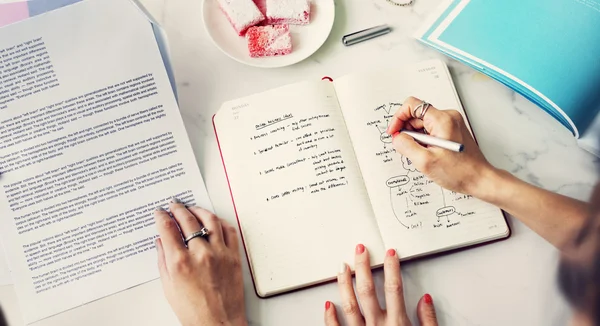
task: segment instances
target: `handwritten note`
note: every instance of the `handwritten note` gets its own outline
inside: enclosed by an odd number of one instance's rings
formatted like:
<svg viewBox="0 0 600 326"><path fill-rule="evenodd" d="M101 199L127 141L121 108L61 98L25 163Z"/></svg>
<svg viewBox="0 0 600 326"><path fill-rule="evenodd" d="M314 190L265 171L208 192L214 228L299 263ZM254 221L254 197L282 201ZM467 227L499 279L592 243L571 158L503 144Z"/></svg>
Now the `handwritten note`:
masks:
<svg viewBox="0 0 600 326"><path fill-rule="evenodd" d="M336 273L332 268L332 262L353 263L353 247L358 243L364 243L369 249L373 266L382 265L384 248L395 248L404 259L506 237L508 229L500 210L477 199L441 188L418 171L411 160L395 152L391 138L386 132L390 119L408 95L424 98L439 108L461 108L446 67L439 61L432 61L402 70L351 75L337 79L334 83L318 82L291 85L224 104L215 117L214 122L257 291L261 295L271 295L333 279Z"/></svg>
<svg viewBox="0 0 600 326"><path fill-rule="evenodd" d="M348 185L347 172L347 155L336 142L336 128L330 127L333 123L331 114L323 114L307 115L297 118L291 113L287 113L280 116L268 119L255 125L256 133L248 138L253 147L253 155L258 156L258 175L267 178L275 178L290 171L308 170L312 172L309 178L300 183L296 182L293 186L282 184L281 188L268 194L265 198L267 202L304 193L314 194L323 192ZM287 158L292 155L292 159Z"/></svg>
<svg viewBox="0 0 600 326"><path fill-rule="evenodd" d="M316 82L290 86L225 104L215 118L215 124L238 215L256 279L265 292L272 292L296 284L332 277L328 265L333 261L353 262L352 249L358 242L371 245L377 258L384 253L383 246L346 127L340 110L335 92L330 83ZM293 254L300 248L307 253L321 250L323 255ZM318 267L298 271L298 265Z"/></svg>
<svg viewBox="0 0 600 326"><path fill-rule="evenodd" d="M462 109L445 68L440 63L427 66L412 68L402 72L380 72L338 79L335 83L341 106L363 176L384 241L387 246L398 248L404 257L454 245L463 237L465 242L476 240L472 236L482 237L499 222L503 222L502 214L497 208L471 197L444 189L437 185L418 170L410 159L395 152L391 137L386 131L390 120L408 96L415 96L426 100L441 109Z"/></svg>
<svg viewBox="0 0 600 326"><path fill-rule="evenodd" d="M392 138L386 131L390 120L395 112L401 107L403 103L389 102L375 106L371 111L365 110L364 117L381 115L381 118L369 120L364 124L365 130L376 128L371 138L379 138L381 145L372 144L372 155L374 155L374 162L378 162L382 166L390 166L390 176L384 183L389 189L389 197L393 213L398 222L408 230L427 228L444 228L456 227L462 223L457 218L463 216L469 216L475 214L470 204L462 205L465 199L469 199L470 197L446 190L437 185L418 171L409 158L396 153L392 145ZM463 210L457 210L456 206L461 206Z"/></svg>

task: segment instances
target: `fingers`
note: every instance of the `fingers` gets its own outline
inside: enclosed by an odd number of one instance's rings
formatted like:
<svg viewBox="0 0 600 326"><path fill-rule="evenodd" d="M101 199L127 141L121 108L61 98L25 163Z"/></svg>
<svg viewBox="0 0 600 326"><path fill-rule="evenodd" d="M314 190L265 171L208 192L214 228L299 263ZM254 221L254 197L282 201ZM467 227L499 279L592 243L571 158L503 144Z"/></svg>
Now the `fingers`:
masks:
<svg viewBox="0 0 600 326"><path fill-rule="evenodd" d="M411 122L412 127L416 129L423 129L422 121L413 117L412 113L416 107L422 103L423 101L414 97L408 97L404 102L400 109L397 110L394 114L388 125L388 129L387 130L388 134L392 135L402 130L407 122ZM432 110L431 106L428 110Z"/></svg>
<svg viewBox="0 0 600 326"><path fill-rule="evenodd" d="M337 318L336 309L334 304L329 301L328 300L325 304L325 314L324 318L326 326L340 326L340 324Z"/></svg>
<svg viewBox="0 0 600 326"><path fill-rule="evenodd" d="M368 324L375 324L382 314L382 311L377 299L374 282L371 271L370 258L368 251L363 244L356 245L355 259L356 291L362 307L364 316Z"/></svg>
<svg viewBox="0 0 600 326"><path fill-rule="evenodd" d="M404 111L404 113L398 116L404 117L408 113L408 117L412 118L412 113L417 107L423 103L423 100L413 97L408 97L405 101L399 111ZM435 121L444 115L444 111L437 110L437 108L430 104L422 120L425 125L427 125L428 120ZM420 120L419 118L415 120Z"/></svg>
<svg viewBox="0 0 600 326"><path fill-rule="evenodd" d="M161 239L161 246L164 250L165 261L168 263L172 257L176 257L177 256L186 250L183 240L176 221L172 219L168 212L161 208L158 208L154 213L157 229Z"/></svg>
<svg viewBox="0 0 600 326"><path fill-rule="evenodd" d="M390 249L386 252L386 256L384 262L384 274L385 278L384 285L386 304L388 316L402 317L406 316L406 311L403 293L403 288L402 279L399 260L396 252L394 249Z"/></svg>
<svg viewBox="0 0 600 326"><path fill-rule="evenodd" d="M411 137L402 133L398 133L393 136L392 140L392 144L395 150L399 153L409 158L417 167L421 167L426 164L429 158L430 154L427 148L424 147L418 143Z"/></svg>
<svg viewBox="0 0 600 326"><path fill-rule="evenodd" d="M413 119L412 114L412 110L409 103L407 103L410 98L403 103L400 109L395 112L388 125L387 133L391 135L401 131L405 127L405 123Z"/></svg>
<svg viewBox="0 0 600 326"><path fill-rule="evenodd" d="M158 267L161 279L164 280L170 278L166 266L164 251L161 240L159 237L155 242L156 247L157 251L158 261Z"/></svg>
<svg viewBox="0 0 600 326"><path fill-rule="evenodd" d="M354 290L352 280L352 276L346 264L344 262L338 275L338 285L342 301L342 312L345 317L348 326L363 326L365 323L359 308L358 302Z"/></svg>
<svg viewBox="0 0 600 326"><path fill-rule="evenodd" d="M189 209L195 216L198 220L200 224L207 228L209 232L208 240L210 244L224 245L223 231L220 219L216 215L209 211L199 207L198 206L189 207Z"/></svg>
<svg viewBox="0 0 600 326"><path fill-rule="evenodd" d="M237 229L226 221L225 220L221 220L221 221L223 232L224 241L226 246L231 249L238 250L239 248L239 242L238 238Z"/></svg>
<svg viewBox="0 0 600 326"><path fill-rule="evenodd" d="M179 225L184 238L189 236L201 230L200 224L196 216L190 212L177 198L173 198L169 205L170 210L172 215ZM187 244L190 249L195 250L198 248L207 248L207 243L201 238L195 238L191 240Z"/></svg>
<svg viewBox="0 0 600 326"><path fill-rule="evenodd" d="M436 316L435 309L432 298L429 294L425 294L421 299L418 304L417 309L417 313L421 326L436 326L438 325Z"/></svg>
<svg viewBox="0 0 600 326"><path fill-rule="evenodd" d="M436 124L445 121L446 114L445 113L430 105L422 120L420 119L415 119L412 115L413 111L424 102L422 100L414 97L408 97L405 101L400 109L395 112L388 126L387 132L391 135L401 131L403 128L407 128L408 123L413 129L417 130L425 128L430 132L436 129Z"/></svg>
<svg viewBox="0 0 600 326"><path fill-rule="evenodd" d="M415 131L424 129L424 125L423 120L417 119L411 119L413 120L409 120L407 124L405 125L405 129Z"/></svg>

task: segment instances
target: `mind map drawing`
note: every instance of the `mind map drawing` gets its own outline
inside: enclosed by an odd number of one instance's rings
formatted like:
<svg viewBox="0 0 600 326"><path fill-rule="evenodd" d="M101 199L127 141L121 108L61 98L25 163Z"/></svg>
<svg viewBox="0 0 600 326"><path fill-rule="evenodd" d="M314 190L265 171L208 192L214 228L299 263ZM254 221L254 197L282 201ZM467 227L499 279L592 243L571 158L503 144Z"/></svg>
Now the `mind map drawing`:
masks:
<svg viewBox="0 0 600 326"><path fill-rule="evenodd" d="M389 188L391 206L397 221L408 230L430 228L449 228L459 226L461 222L461 217L473 215L474 211L467 211L463 212L457 209L461 201L467 200L473 197L444 189L421 174L407 157L397 154L391 145L392 139L386 132L389 122L396 110L400 108L401 104L390 102L377 107L373 110L383 116L379 119L366 122L369 128L373 127L377 128L379 138L383 146L381 150L377 148L375 155L386 165L399 160L395 165L394 170L398 172L398 166L403 170L397 175L391 176L384 184Z"/></svg>

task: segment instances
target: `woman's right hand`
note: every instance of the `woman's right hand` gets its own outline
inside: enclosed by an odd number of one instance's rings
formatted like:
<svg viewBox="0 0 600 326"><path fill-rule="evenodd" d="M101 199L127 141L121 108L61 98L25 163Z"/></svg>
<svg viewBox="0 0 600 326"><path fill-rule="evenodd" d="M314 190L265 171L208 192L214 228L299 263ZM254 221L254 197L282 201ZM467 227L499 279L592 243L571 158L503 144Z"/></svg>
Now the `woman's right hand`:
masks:
<svg viewBox="0 0 600 326"><path fill-rule="evenodd" d="M489 175L496 170L485 158L473 138L460 113L454 110L439 110L432 106L427 110L423 120L413 118L411 112L423 102L419 99L410 96L394 115L386 131L393 136L393 145L396 151L410 159L417 169L443 188L464 194L476 196L483 191L485 181ZM461 143L465 146L463 152L459 153L431 146L427 147L419 144L412 137L399 132L404 129L416 130L425 129L432 136Z"/></svg>
<svg viewBox="0 0 600 326"><path fill-rule="evenodd" d="M179 200L174 198L169 205L170 213L160 207L154 213L157 228L161 238L156 241L158 256L158 265L165 296L182 325L223 326L247 326L245 308L241 260L236 229L210 212L199 207L186 207ZM199 231L205 226L211 233L206 237L196 237L186 242L182 239Z"/></svg>

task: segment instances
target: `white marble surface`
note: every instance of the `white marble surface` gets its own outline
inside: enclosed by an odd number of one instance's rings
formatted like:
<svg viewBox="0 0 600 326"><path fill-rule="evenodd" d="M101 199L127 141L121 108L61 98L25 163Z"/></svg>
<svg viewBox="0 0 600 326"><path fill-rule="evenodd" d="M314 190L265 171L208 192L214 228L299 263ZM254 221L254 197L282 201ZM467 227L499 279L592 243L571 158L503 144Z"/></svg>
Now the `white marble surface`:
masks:
<svg viewBox="0 0 600 326"><path fill-rule="evenodd" d="M392 68L404 64L442 56L416 42L410 36L427 14L438 4L440 0L416 0L414 6L400 9L382 0L336 0L336 22L329 40L314 56L299 64L282 69L264 70L244 66L228 58L212 45L203 27L200 0L141 0L165 27L170 38L182 114L199 164L218 215L231 221L235 219L211 123L211 117L223 101L251 94L285 84L328 75L334 77L359 70ZM513 236L505 241L447 255L405 263L403 269L406 297L411 319L416 322L415 306L419 297L426 291L433 296L441 325L564 325L571 313L560 297L555 285L555 274L558 252L515 219L509 218ZM451 71L478 140L486 156L494 165L509 170L528 182L580 199L587 199L597 178L593 157L577 147L569 132L535 106L505 87L455 62L449 61ZM40 322L35 325L176 325L176 320L163 297L159 283L155 281L100 300ZM293 326L322 325L323 305L327 299L339 304L339 297L335 283L264 300L255 296L249 274L245 265L246 302L251 325L289 325ZM340 39L343 34L386 22L395 28L392 34L348 48L342 46ZM0 301L11 326L23 325L12 286L0 287ZM380 290L384 279L379 270L375 275ZM338 262L332 262L331 270L337 270Z"/></svg>

